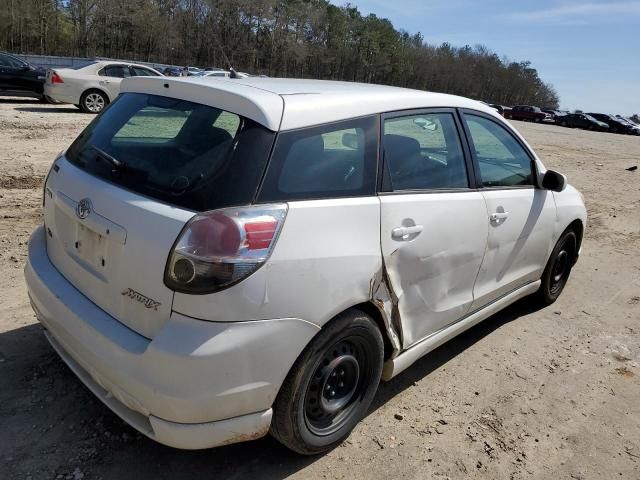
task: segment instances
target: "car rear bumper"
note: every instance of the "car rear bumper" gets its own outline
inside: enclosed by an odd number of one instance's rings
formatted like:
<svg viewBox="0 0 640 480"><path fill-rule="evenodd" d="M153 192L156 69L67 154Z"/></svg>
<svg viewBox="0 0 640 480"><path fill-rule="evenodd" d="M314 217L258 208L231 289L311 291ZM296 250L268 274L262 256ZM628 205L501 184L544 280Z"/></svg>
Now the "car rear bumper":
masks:
<svg viewBox="0 0 640 480"><path fill-rule="evenodd" d="M129 424L154 440L173 447L188 449L207 448L257 438L268 433L272 414L271 406L282 382L300 352L319 328L303 320L283 319L243 322L211 322L194 319L174 313L153 339L146 338L129 329L91 302L60 274L47 256L44 229L40 226L29 240L29 257L25 270L28 291L36 315L46 330L46 336L60 356L96 396Z"/></svg>
<svg viewBox="0 0 640 480"><path fill-rule="evenodd" d="M65 103L75 104L79 104L80 100L78 95L68 91L67 85L61 84L52 84L46 83L44 86L44 95L49 97L58 102Z"/></svg>

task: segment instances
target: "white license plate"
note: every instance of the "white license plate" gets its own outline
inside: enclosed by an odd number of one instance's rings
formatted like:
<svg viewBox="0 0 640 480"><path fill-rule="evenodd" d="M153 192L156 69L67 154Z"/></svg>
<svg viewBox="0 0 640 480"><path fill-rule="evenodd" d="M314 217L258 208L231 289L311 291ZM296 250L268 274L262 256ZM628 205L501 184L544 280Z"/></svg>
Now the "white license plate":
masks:
<svg viewBox="0 0 640 480"><path fill-rule="evenodd" d="M106 266L107 244L107 239L103 236L86 227L84 224L78 223L76 233L76 239L73 246L76 254L82 261L96 269L97 271L101 271Z"/></svg>

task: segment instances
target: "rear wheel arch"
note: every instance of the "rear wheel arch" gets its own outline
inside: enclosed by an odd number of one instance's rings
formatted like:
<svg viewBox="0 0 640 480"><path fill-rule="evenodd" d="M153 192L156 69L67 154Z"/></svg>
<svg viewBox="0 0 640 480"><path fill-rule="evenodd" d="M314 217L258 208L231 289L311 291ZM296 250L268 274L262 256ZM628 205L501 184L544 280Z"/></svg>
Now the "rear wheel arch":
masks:
<svg viewBox="0 0 640 480"><path fill-rule="evenodd" d="M273 407L273 415L270 432L279 441L289 448L301 454L317 454L333 448L342 442L360 420L365 416L378 388L384 362L385 334L380 329L374 311L366 306L362 308L350 307L339 313L323 325L303 349L288 371L274 400ZM363 337L368 337L369 353L358 360L360 374L355 376L354 390L349 390L347 404L335 408L345 409L338 413L330 413L336 416L336 425L329 425L327 431L322 431L324 425L314 425L310 418L322 403L322 399L316 402L315 395L324 396L325 386L322 374L326 371L326 379L333 377L340 379L346 373L332 371L334 361L341 362L343 358L357 356L358 347L346 347L341 342L348 342L350 338L362 338L364 332L369 332ZM327 382L327 390L331 396L337 393L339 399L342 383L330 387ZM334 340L343 350L332 350ZM348 374L344 378L345 386L352 375ZM332 353L334 360L323 358ZM318 388L313 382L320 382L322 386ZM354 331L360 332L353 336ZM369 376L369 382L364 381Z"/></svg>
<svg viewBox="0 0 640 480"><path fill-rule="evenodd" d="M385 361L389 359L396 353L392 342L389 336L389 333L383 316L379 309L373 302L369 301L355 305L350 309L358 310L370 316L375 322L381 333L384 344L384 359Z"/></svg>

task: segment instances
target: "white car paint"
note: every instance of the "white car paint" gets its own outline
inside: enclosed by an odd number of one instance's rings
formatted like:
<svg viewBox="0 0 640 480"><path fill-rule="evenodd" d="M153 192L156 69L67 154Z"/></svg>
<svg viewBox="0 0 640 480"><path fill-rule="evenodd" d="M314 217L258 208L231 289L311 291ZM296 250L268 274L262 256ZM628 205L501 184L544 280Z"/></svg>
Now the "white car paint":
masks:
<svg viewBox="0 0 640 480"><path fill-rule="evenodd" d="M54 348L77 375L106 405L144 434L164 444L180 448L206 448L260 437L268 432L274 399L296 359L318 332L338 314L351 307L365 305L379 313L381 327L391 348L382 376L392 378L434 348L525 295L535 292L551 249L571 222L586 223L586 212L580 194L570 185L560 192L531 188L422 192L286 201L286 219L266 264L236 284L214 293L199 295L174 292L163 282L166 261L181 231L196 212L140 195L94 176L75 166L62 155L57 159L45 185L44 224L32 234L25 274L32 305ZM445 107L484 112L526 144L525 140L491 108L464 98L397 88L336 82L267 79L141 78L124 80L121 91L170 96L238 113L278 133L342 120L400 110ZM91 198L91 213L80 219L81 200ZM541 161L533 156L539 183L546 171ZM508 213L494 221L494 213Z"/></svg>
<svg viewBox="0 0 640 480"><path fill-rule="evenodd" d="M457 96L394 87L348 82L250 77L242 79L233 79L198 77L170 77L158 78L147 77L126 79L122 84L122 92L137 92L163 95L221 108L253 119L273 131L285 131L383 112L409 109L419 107L436 107L447 106L459 108L471 108L501 118L495 110L480 102Z"/></svg>
<svg viewBox="0 0 640 480"><path fill-rule="evenodd" d="M108 97L110 103L118 96L123 78L104 75L105 67L114 66L134 67L146 70L151 74L162 77L161 73L146 65L113 61L98 61L77 69L62 68L58 69L52 69L48 71L44 88L46 95L59 102L77 105L81 103L82 96L86 91L95 90L102 92ZM52 83L51 78L55 72L62 78L64 83Z"/></svg>

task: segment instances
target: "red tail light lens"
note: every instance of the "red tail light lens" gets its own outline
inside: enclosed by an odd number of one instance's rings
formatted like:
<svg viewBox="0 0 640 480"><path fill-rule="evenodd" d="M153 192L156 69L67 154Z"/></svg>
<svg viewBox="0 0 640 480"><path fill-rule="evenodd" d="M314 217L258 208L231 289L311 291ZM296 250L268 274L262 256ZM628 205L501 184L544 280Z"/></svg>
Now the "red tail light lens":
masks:
<svg viewBox="0 0 640 480"><path fill-rule="evenodd" d="M285 219L287 208L285 204L237 208L232 208L199 214L192 218L179 237L169 258L165 273L165 284L173 290L185 293L198 294L212 293L228 287L252 274L267 260L274 246Z"/></svg>
<svg viewBox="0 0 640 480"><path fill-rule="evenodd" d="M60 84L64 83L63 79L61 77L57 72L53 72L51 76L51 83L54 84Z"/></svg>

